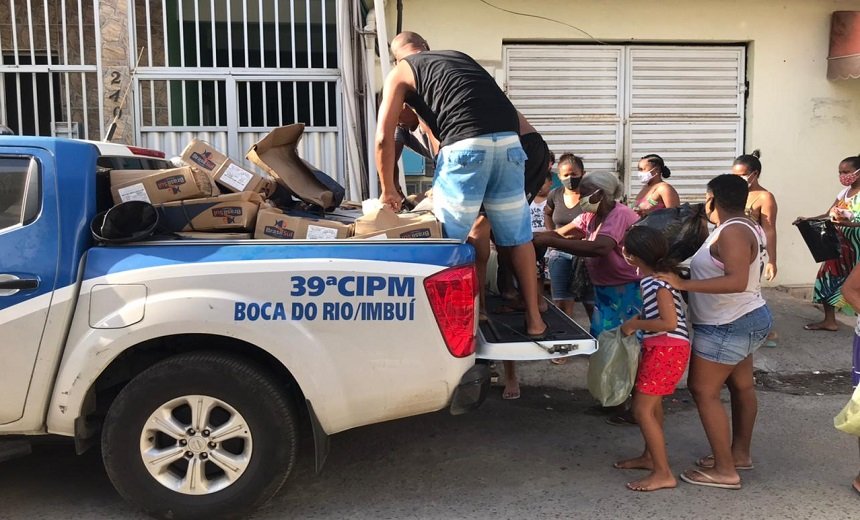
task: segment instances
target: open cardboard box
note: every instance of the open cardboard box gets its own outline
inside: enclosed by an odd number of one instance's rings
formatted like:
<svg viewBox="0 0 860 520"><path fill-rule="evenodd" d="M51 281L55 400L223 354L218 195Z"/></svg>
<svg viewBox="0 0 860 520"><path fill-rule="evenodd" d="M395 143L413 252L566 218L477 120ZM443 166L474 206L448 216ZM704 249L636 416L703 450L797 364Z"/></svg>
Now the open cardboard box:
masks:
<svg viewBox="0 0 860 520"><path fill-rule="evenodd" d="M310 168L299 156L297 150L297 145L303 133L304 124L294 124L274 129L260 141L252 146L248 152L246 158L270 174L280 184L301 200L314 204L326 210L332 210L335 205L335 197L332 191L316 178Z"/></svg>
<svg viewBox="0 0 860 520"><path fill-rule="evenodd" d="M404 238L408 239L423 238L443 238L441 224L432 213L427 212L421 213L395 213L389 206L385 206L380 209L356 219L355 224L354 238L360 239L381 238Z"/></svg>
<svg viewBox="0 0 860 520"><path fill-rule="evenodd" d="M216 149L210 144L204 141L193 139L182 152L182 160L186 163L198 168L212 176L215 182L230 192L257 192L269 196L274 192L274 180L266 176L248 171L237 164L226 155Z"/></svg>

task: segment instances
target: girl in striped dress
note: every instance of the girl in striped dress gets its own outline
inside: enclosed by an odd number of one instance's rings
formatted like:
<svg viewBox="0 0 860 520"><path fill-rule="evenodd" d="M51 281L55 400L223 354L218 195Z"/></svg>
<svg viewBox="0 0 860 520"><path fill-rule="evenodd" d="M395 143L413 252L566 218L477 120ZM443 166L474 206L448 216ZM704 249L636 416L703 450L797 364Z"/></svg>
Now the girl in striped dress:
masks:
<svg viewBox="0 0 860 520"><path fill-rule="evenodd" d="M625 337L642 330L643 334L642 352L635 386L632 411L640 427L645 443L644 453L640 457L616 462L615 467L619 469L650 469L650 474L644 478L627 484L628 488L635 491L650 491L676 487L677 482L669 466L663 429L663 396L672 394L687 368L691 351L683 304L680 293L668 284L654 277L655 272L670 272L677 266L668 258L669 246L661 232L642 226L634 226L626 234L623 253L626 261L637 268L643 277L640 283L643 300L643 310L640 316L626 321L620 328Z"/></svg>

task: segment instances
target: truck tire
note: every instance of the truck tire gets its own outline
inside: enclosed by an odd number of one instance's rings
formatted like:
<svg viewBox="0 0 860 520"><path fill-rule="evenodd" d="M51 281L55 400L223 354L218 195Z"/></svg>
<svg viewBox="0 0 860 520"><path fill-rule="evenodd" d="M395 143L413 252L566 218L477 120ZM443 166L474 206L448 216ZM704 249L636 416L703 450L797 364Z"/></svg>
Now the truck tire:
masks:
<svg viewBox="0 0 860 520"><path fill-rule="evenodd" d="M139 374L121 391L107 413L102 434L102 457L108 476L121 496L158 518L180 519L244 517L270 499L284 483L296 459L297 438L295 413L289 401L270 376L255 364L239 358L219 353L203 352L176 355L158 363Z"/></svg>

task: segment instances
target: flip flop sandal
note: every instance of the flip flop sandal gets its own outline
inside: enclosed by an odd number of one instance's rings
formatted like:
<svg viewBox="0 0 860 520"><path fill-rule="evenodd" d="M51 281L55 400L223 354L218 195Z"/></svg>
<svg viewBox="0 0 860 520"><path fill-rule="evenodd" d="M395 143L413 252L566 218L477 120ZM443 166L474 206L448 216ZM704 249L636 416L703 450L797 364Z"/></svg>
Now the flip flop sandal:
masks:
<svg viewBox="0 0 860 520"><path fill-rule="evenodd" d="M520 391L509 393L507 393L503 391L502 395L502 399L505 400L515 400L520 399L521 395Z"/></svg>
<svg viewBox="0 0 860 520"><path fill-rule="evenodd" d="M687 472L681 473L679 476L682 480L690 484L699 486L733 490L740 490L742 486L741 482L734 484L722 483L718 482L711 476L699 470L689 470L690 474L697 475L706 480L697 480L691 477L687 476Z"/></svg>
<svg viewBox="0 0 860 520"><path fill-rule="evenodd" d="M713 469L714 465L713 463L714 459L712 455L710 455L697 459L694 464L698 467L704 469ZM737 470L753 470L755 466L751 464L749 465L740 466L736 465L735 468ZM711 462L704 462L709 461Z"/></svg>
<svg viewBox="0 0 860 520"><path fill-rule="evenodd" d="M638 424L629 412L624 412L607 418L604 422L610 425L617 426L638 426Z"/></svg>

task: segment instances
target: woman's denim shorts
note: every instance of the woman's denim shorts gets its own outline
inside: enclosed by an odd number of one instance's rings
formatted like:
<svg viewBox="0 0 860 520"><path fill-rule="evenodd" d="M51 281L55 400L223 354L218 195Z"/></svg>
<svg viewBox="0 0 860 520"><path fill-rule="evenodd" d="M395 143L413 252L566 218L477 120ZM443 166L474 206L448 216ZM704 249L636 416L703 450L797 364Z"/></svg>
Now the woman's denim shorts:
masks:
<svg viewBox="0 0 860 520"><path fill-rule="evenodd" d="M573 277L573 265L575 257L569 253L555 249L548 249L546 258L551 286L551 296L554 301L576 300L574 296L570 291L570 287ZM593 304L594 300L593 290L589 284L589 291L582 300L586 303Z"/></svg>
<svg viewBox="0 0 860 520"><path fill-rule="evenodd" d="M693 353L697 356L706 360L722 364L735 365L741 362L757 350L765 341L773 325L773 319L768 307L764 305L730 323L718 326L710 325L693 325L694 334L692 344Z"/></svg>

